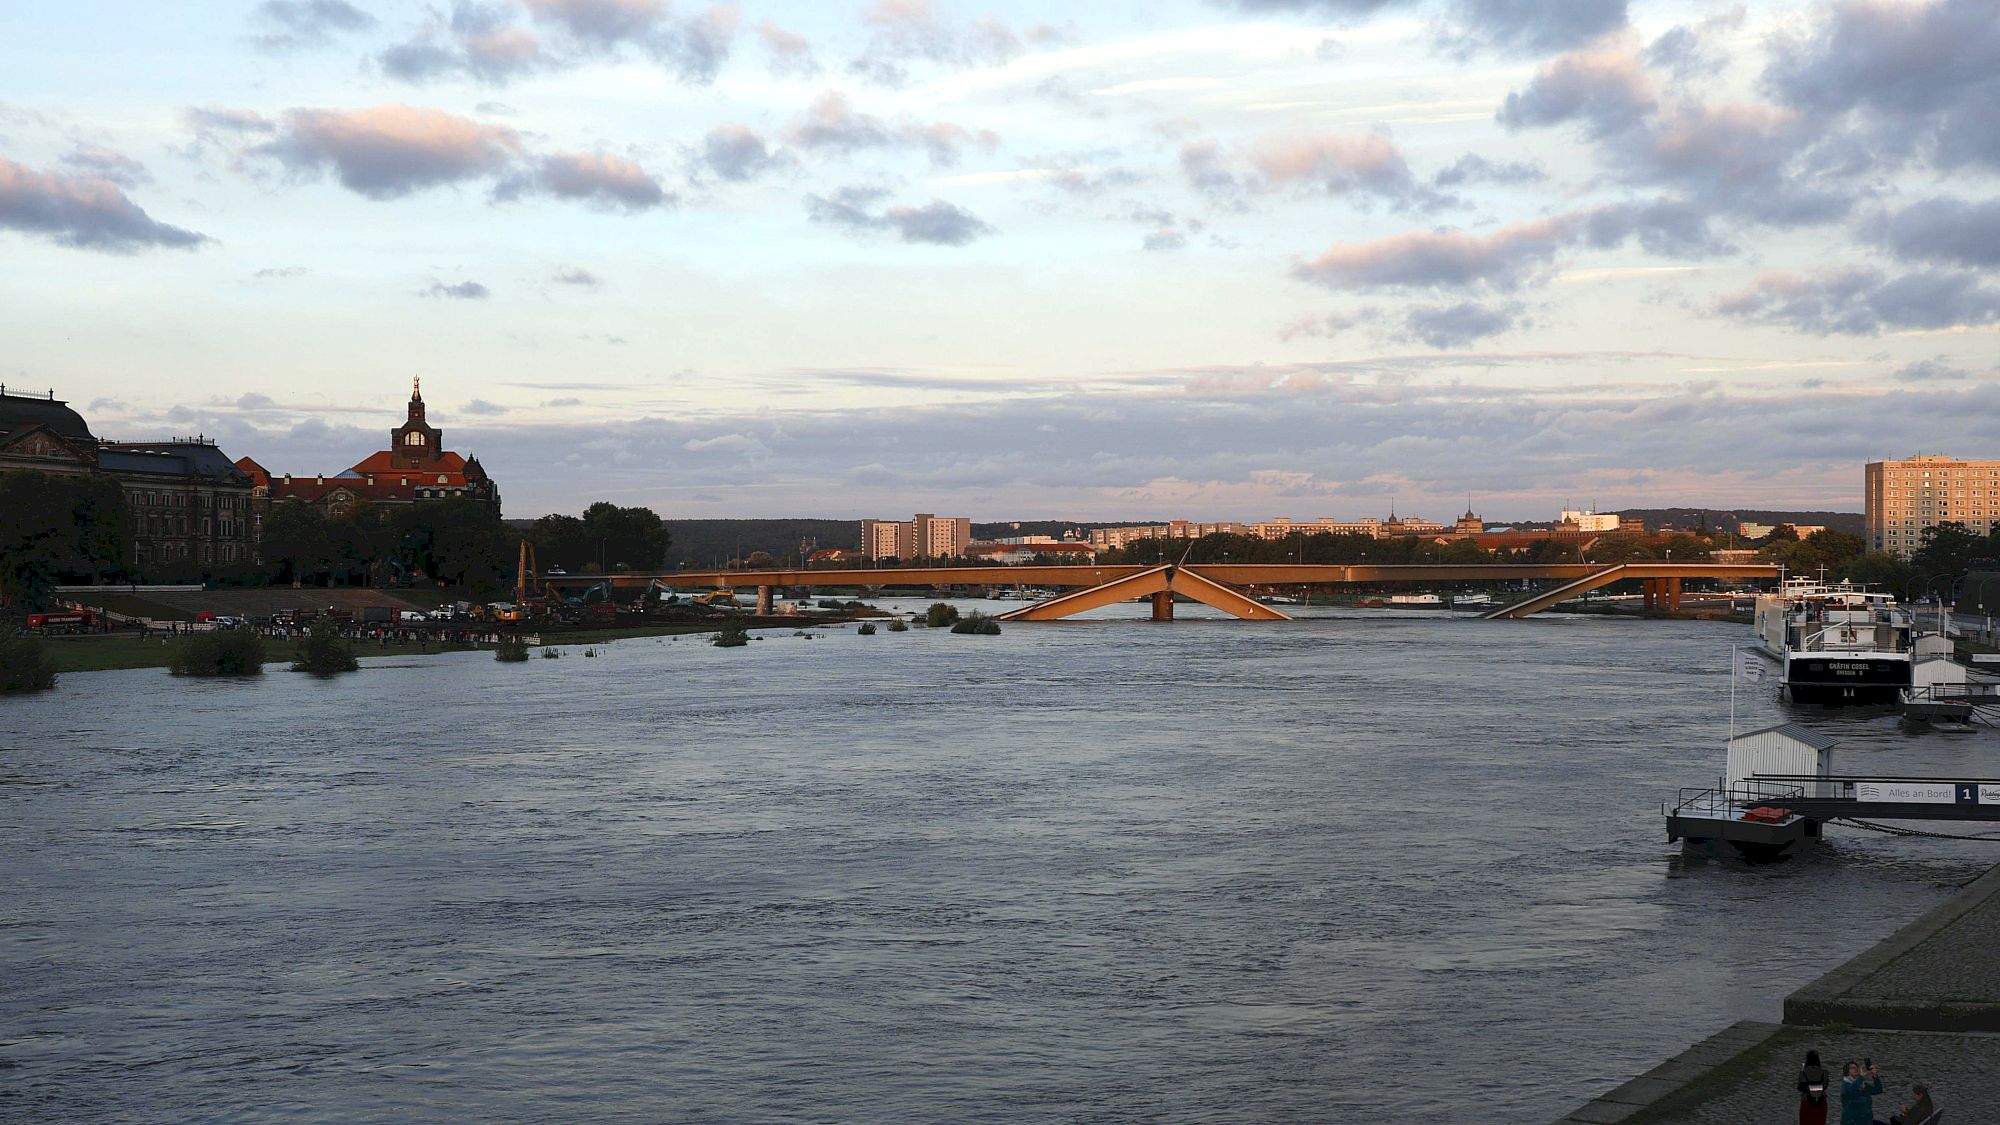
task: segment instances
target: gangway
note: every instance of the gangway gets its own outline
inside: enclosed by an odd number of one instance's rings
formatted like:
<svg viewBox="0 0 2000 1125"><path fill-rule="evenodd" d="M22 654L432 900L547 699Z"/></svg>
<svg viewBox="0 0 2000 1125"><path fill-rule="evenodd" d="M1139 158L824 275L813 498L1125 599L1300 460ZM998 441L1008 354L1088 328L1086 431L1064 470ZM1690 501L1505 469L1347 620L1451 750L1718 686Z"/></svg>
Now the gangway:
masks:
<svg viewBox="0 0 2000 1125"><path fill-rule="evenodd" d="M2000 778L1948 778L1887 775L1757 775L1753 779L1770 785L1802 787L1798 794L1769 797L1761 803L1816 821L1845 820L1900 820L2000 822Z"/></svg>

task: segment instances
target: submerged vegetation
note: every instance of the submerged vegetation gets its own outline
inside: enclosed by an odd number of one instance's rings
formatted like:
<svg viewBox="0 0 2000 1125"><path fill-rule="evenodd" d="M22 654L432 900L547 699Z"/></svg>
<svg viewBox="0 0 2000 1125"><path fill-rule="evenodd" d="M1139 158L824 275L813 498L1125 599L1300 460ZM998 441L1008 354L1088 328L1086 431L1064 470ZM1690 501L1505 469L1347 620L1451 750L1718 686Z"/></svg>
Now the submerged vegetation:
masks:
<svg viewBox="0 0 2000 1125"><path fill-rule="evenodd" d="M929 627L936 628L954 625L960 620L960 613L955 607L947 603L933 603L924 614L924 623Z"/></svg>
<svg viewBox="0 0 2000 1125"><path fill-rule="evenodd" d="M998 621L992 617L980 611L974 611L953 624L951 632L959 634L992 635L1000 635L1002 630Z"/></svg>
<svg viewBox="0 0 2000 1125"><path fill-rule="evenodd" d="M741 621L730 621L723 625L711 640L712 644L718 647L740 647L746 645L750 639L746 628Z"/></svg>
<svg viewBox="0 0 2000 1125"><path fill-rule="evenodd" d="M529 646L525 637L517 633L510 633L502 636L495 649L495 660L501 662L526 662L530 657Z"/></svg>
<svg viewBox="0 0 2000 1125"><path fill-rule="evenodd" d="M301 643L297 657L292 666L293 670L311 673L318 676L329 676L358 670L359 666L352 644L340 635L332 620L323 619L314 623L306 639Z"/></svg>
<svg viewBox="0 0 2000 1125"><path fill-rule="evenodd" d="M266 659L265 646L261 636L246 629L221 629L208 632L190 634L179 642L169 666L171 674L190 676L243 676L261 674Z"/></svg>
<svg viewBox="0 0 2000 1125"><path fill-rule="evenodd" d="M890 632L905 632L909 630L909 624L901 618L894 618L888 624L886 629Z"/></svg>

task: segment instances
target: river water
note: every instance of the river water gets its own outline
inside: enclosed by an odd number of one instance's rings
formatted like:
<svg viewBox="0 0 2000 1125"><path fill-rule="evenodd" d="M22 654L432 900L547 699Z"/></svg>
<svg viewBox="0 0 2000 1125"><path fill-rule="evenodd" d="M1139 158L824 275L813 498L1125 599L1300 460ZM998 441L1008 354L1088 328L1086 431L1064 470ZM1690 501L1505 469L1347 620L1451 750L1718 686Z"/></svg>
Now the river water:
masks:
<svg viewBox="0 0 2000 1125"><path fill-rule="evenodd" d="M1559 616L1492 624L1439 614L1324 611L1292 625L1099 621L1010 626L998 639L942 633L785 635L724 651L690 638L631 641L512 666L479 654L381 660L328 683L277 669L249 682L181 681L154 670L65 676L55 693L0 703L0 1120L77 1122L640 1121L1546 1121L1738 1018L1776 1019L1781 996L1885 935L2000 857L2000 846L1835 832L1816 854L1761 869L1683 858L1663 841L1660 800L1717 774L1728 717L1728 653L1742 626ZM1886 713L1791 712L1758 687L1739 698L1739 729L1795 718L1842 737L1841 768L1991 774L1995 735L1906 735Z"/></svg>

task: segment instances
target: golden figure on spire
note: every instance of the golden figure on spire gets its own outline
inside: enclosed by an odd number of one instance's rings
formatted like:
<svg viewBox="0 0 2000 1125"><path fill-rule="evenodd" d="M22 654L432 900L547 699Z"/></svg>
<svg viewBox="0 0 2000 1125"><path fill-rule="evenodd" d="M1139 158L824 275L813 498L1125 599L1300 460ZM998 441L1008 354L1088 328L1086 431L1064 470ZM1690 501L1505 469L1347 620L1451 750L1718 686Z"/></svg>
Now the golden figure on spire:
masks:
<svg viewBox="0 0 2000 1125"><path fill-rule="evenodd" d="M421 397L420 390L420 376L413 376L413 391L412 398L416 399Z"/></svg>

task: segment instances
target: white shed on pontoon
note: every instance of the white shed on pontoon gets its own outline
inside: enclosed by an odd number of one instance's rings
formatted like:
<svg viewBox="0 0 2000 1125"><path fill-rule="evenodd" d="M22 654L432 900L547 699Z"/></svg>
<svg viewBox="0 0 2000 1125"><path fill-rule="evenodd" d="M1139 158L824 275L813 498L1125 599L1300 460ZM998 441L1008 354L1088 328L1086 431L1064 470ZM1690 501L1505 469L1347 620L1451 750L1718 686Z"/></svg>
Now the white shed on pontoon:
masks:
<svg viewBox="0 0 2000 1125"><path fill-rule="evenodd" d="M1832 771L1832 751L1838 741L1801 726L1788 723L1738 735L1730 741L1727 753L1727 782L1733 787L1756 776L1829 776ZM1839 796L1837 783L1824 782L1805 786L1807 796Z"/></svg>

